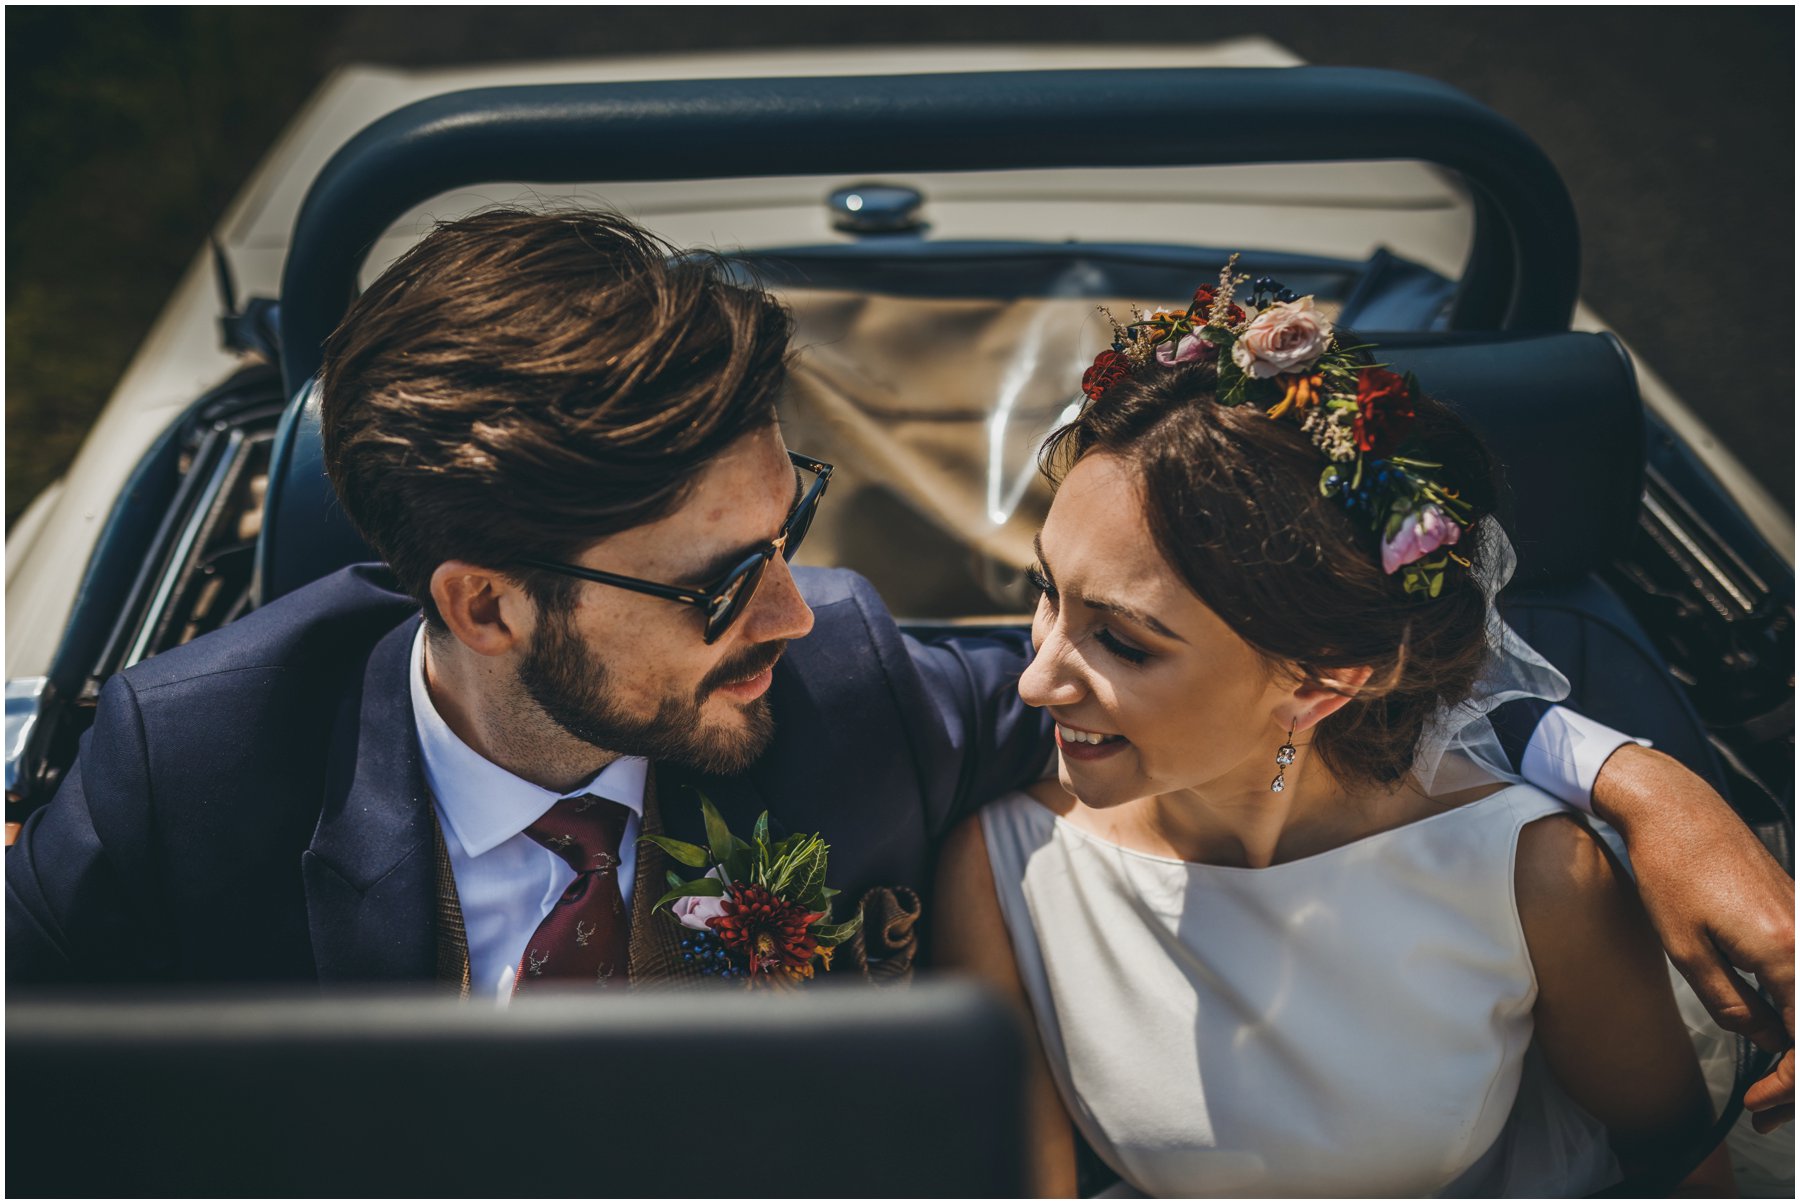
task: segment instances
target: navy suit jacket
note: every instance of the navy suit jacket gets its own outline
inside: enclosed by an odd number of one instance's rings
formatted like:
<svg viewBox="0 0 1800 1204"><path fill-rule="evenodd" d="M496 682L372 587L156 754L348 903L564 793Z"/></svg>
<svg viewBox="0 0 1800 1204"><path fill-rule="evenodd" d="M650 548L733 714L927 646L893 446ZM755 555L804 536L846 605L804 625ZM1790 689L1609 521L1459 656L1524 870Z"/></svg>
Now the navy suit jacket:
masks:
<svg viewBox="0 0 1800 1204"><path fill-rule="evenodd" d="M94 723L56 797L27 820L6 861L8 982L353 982L431 979L437 973L435 832L410 705L408 659L419 612L379 565L342 570L207 636L115 675L102 690ZM832 846L829 882L853 898L874 885L929 887L931 843L980 802L1035 777L1052 749L1046 716L1019 703L1015 683L1029 653L1025 635L922 644L902 634L867 581L843 570L796 570L817 624L778 664L770 694L777 735L747 773L727 779L658 767L659 806L669 835L702 841L697 789L705 791L735 831L746 832L764 809L787 832L820 832Z"/></svg>

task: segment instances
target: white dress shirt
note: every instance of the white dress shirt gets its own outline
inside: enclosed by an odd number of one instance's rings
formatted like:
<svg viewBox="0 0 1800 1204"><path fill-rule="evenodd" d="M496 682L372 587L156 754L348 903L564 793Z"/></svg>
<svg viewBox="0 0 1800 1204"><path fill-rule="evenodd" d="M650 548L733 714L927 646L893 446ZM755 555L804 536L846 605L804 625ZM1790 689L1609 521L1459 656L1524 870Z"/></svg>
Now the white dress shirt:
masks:
<svg viewBox="0 0 1800 1204"><path fill-rule="evenodd" d="M1604 763L1619 747L1632 742L1649 748L1651 740L1631 737L1565 707L1550 706L1532 734L1521 758L1520 775L1534 785L1580 811L1592 814L1592 788Z"/></svg>
<svg viewBox="0 0 1800 1204"><path fill-rule="evenodd" d="M566 861L525 834L525 829L563 798L589 793L618 802L631 811L622 839L616 878L629 908L635 876L635 843L641 831L648 763L644 758L622 757L607 766L587 784L562 794L529 783L480 756L449 728L432 703L426 684L424 628L422 624L413 646L410 668L410 690L425 779L442 829L465 926L470 964L472 997L508 1002L527 942L576 875Z"/></svg>

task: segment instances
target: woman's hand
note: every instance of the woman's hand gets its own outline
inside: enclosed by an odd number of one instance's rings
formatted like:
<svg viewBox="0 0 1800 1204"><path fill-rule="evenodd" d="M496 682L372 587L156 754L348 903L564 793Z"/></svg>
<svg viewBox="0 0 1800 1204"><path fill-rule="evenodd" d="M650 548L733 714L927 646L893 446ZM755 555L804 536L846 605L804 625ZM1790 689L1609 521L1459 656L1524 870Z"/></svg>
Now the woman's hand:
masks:
<svg viewBox="0 0 1800 1204"><path fill-rule="evenodd" d="M1762 1133L1794 1118L1794 882L1729 806L1703 780L1666 755L1628 743L1604 764L1593 791L1594 811L1624 835L1645 909L1669 956L1723 1028L1749 1037L1764 1049L1785 1051L1772 1072L1750 1088L1744 1101ZM1773 1008L1738 972L1752 975L1774 1001Z"/></svg>

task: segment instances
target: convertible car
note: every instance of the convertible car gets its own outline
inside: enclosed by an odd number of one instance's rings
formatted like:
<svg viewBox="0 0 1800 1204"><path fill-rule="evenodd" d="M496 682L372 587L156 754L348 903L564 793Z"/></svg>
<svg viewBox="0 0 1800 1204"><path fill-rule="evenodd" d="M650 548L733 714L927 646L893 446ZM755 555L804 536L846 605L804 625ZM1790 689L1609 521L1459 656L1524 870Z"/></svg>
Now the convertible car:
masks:
<svg viewBox="0 0 1800 1204"><path fill-rule="evenodd" d="M1097 313L1184 298L1237 250L1242 269L1314 295L1485 432L1506 472L1519 569L1503 601L1509 620L1572 680L1574 705L1677 756L1715 785L1783 863L1792 866L1793 520L1705 430L1705 397L1678 399L1579 301L1580 245L1572 204L1552 164L1520 130L1448 86L1392 72L1304 67L1269 42L1193 48L787 55L401 73L357 68L335 75L274 149L197 259L68 473L22 515L7 538L7 832L55 793L105 678L368 554L335 507L323 474L310 377L348 298L435 220L497 203L613 206L679 245L716 246L793 308L799 352L782 412L788 444L836 464L835 485L802 559L862 570L915 632L1028 621L1030 538L1048 503L1034 455L1041 438L1080 401L1079 375L1111 333ZM1258 115L1255 122L1151 120L1167 112Z"/></svg>

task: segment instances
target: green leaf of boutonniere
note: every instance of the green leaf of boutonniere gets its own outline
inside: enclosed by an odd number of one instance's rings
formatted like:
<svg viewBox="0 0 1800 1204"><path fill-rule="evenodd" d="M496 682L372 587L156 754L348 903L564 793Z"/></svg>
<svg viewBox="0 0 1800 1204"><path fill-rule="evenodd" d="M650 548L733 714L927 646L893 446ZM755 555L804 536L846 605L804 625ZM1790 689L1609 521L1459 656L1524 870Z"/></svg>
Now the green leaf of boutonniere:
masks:
<svg viewBox="0 0 1800 1204"><path fill-rule="evenodd" d="M709 865L707 850L693 844L662 835L646 834L639 839L654 844L681 864L696 868L703 868Z"/></svg>
<svg viewBox="0 0 1800 1204"><path fill-rule="evenodd" d="M822 944L835 945L854 935L862 922L859 914L848 921L838 924L819 924L812 927L809 932Z"/></svg>
<svg viewBox="0 0 1800 1204"><path fill-rule="evenodd" d="M800 868L795 877L795 893L800 899L808 901L807 906L812 906L810 900L814 899L824 887L828 850L822 839Z"/></svg>
<svg viewBox="0 0 1800 1204"><path fill-rule="evenodd" d="M705 794L701 792L700 797L707 840L714 862L725 862L743 844L730 831L724 820Z"/></svg>
<svg viewBox="0 0 1800 1204"><path fill-rule="evenodd" d="M1227 329L1208 325L1198 328L1198 333L1209 342L1221 348L1221 357L1232 348L1237 340L1237 336ZM1224 374L1221 365L1221 376Z"/></svg>
<svg viewBox="0 0 1800 1204"><path fill-rule="evenodd" d="M771 868L769 888L779 895L791 895L798 897L806 892L794 888L796 882L804 878L804 871L816 856L822 863L826 848L823 841L815 835L787 843L780 857Z"/></svg>
<svg viewBox="0 0 1800 1204"><path fill-rule="evenodd" d="M711 878L700 878L671 889L664 894L653 907L653 913L681 898L693 896L722 897L724 892L724 884L717 879Z"/></svg>

